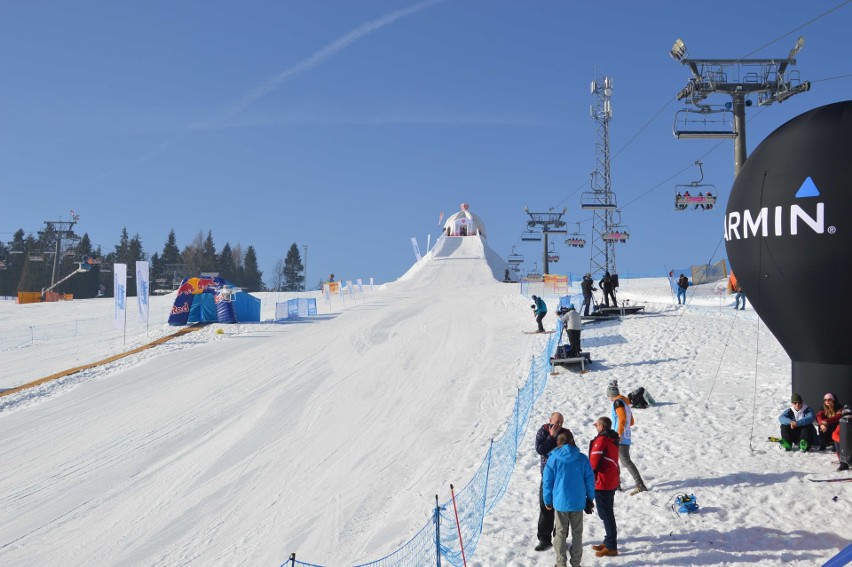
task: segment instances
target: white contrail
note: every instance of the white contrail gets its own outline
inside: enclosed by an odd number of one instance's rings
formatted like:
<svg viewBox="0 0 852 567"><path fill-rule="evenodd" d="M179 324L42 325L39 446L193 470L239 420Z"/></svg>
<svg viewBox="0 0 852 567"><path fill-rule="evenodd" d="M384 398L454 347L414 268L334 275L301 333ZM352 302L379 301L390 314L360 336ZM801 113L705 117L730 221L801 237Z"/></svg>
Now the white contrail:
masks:
<svg viewBox="0 0 852 567"><path fill-rule="evenodd" d="M133 160L125 165L97 176L96 181L145 162L162 153L175 142L184 137L191 131L215 126L225 119L229 118L243 111L255 101L271 92L287 81L314 68L360 39L402 18L446 0L428 0L410 7L398 10L370 22L365 23L289 68L275 75L230 105L222 112L207 120L187 126L150 152Z"/></svg>
<svg viewBox="0 0 852 567"><path fill-rule="evenodd" d="M444 1L445 0L429 0L407 8L401 9L362 25L324 47L298 63L272 77L233 103L222 113L211 120L217 122L224 118L230 117L243 111L254 102L278 88L282 84L299 75L313 69L362 38L402 18ZM208 122L202 126L209 126ZM200 124L193 127L201 127Z"/></svg>

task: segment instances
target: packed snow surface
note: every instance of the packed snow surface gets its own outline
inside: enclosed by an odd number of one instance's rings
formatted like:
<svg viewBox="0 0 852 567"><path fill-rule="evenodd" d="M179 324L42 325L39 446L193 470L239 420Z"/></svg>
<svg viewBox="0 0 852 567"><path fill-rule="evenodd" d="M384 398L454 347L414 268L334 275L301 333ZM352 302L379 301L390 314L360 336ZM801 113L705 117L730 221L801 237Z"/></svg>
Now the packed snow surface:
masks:
<svg viewBox="0 0 852 567"><path fill-rule="evenodd" d="M274 303L300 294L263 293L262 323L209 326L140 353L0 398L0 565L280 565L295 551L299 560L326 565L351 565L376 559L398 548L429 520L435 494L447 500L450 482L462 487L481 463L489 442L504 430L533 356L543 351L547 336L520 333L536 328L529 302L516 284L499 283L505 264L477 237L444 239L398 281L357 294L318 299L318 317L273 323ZM531 416L507 493L485 521L482 538L468 565L552 566L553 551L534 552L540 476L534 434L554 410L561 412L584 452L594 434L593 420L609 413L606 384L616 378L624 393L643 385L658 402L654 407L637 411L632 456L651 491L629 497L633 482L625 471L622 477L626 491L615 496L620 557L597 559L589 546L602 540L604 527L596 515L585 517L584 565L731 565L818 565L849 543L852 483L812 483L807 479L839 477L833 452L787 453L766 438L778 434L777 416L789 404L790 360L750 308L738 311L720 283L691 287L687 306L677 308L666 278L622 280L618 298L647 306L643 314L585 325L581 340L594 361L588 374L557 367ZM164 324L173 296L151 297L151 326L141 326L129 312L127 330L113 330L111 299L28 305L0 301L0 388L10 388L127 350L175 331ZM670 508L676 495L694 492L701 510L688 516ZM553 312L558 297L544 296ZM552 312L544 324L555 326Z"/></svg>

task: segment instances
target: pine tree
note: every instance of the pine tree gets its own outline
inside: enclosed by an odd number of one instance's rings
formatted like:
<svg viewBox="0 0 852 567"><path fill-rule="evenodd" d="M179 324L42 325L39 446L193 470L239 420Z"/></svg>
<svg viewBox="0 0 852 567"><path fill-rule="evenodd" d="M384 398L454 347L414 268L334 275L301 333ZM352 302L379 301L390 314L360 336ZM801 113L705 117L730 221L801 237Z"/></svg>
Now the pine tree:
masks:
<svg viewBox="0 0 852 567"><path fill-rule="evenodd" d="M216 269L219 273L220 277L228 281L234 282L237 271L232 251L229 243L226 242L220 254L217 256Z"/></svg>
<svg viewBox="0 0 852 567"><path fill-rule="evenodd" d="M200 260L201 264L200 268L200 272L217 272L217 254L212 235L212 231L208 231L208 235L204 241L201 249Z"/></svg>
<svg viewBox="0 0 852 567"><path fill-rule="evenodd" d="M262 280L262 273L259 269L256 254L254 249L251 245L246 248L243 269L243 280L241 284L248 291L265 291L265 287Z"/></svg>
<svg viewBox="0 0 852 567"><path fill-rule="evenodd" d="M283 284L284 291L300 291L304 289L304 276L303 271L304 269L297 244L293 242L284 261Z"/></svg>
<svg viewBox="0 0 852 567"><path fill-rule="evenodd" d="M187 272L182 259L176 240L175 231L171 229L163 248L162 253L159 258L159 270L153 272L160 279L166 279L167 281L165 285L171 287L176 286L180 283L181 279L187 276Z"/></svg>
<svg viewBox="0 0 852 567"><path fill-rule="evenodd" d="M115 253L113 257L113 262L127 264L132 259L130 256L130 240L126 226L122 228L119 244L115 246Z"/></svg>

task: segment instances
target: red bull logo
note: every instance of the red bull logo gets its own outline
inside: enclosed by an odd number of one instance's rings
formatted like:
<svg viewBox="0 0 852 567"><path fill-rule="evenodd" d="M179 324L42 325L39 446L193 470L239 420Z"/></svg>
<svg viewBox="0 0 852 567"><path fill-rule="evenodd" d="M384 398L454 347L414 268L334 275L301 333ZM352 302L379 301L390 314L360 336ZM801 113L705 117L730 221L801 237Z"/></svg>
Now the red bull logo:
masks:
<svg viewBox="0 0 852 567"><path fill-rule="evenodd" d="M208 287L218 287L218 285L214 278L202 278L194 277L185 279L177 291L178 295L203 293Z"/></svg>

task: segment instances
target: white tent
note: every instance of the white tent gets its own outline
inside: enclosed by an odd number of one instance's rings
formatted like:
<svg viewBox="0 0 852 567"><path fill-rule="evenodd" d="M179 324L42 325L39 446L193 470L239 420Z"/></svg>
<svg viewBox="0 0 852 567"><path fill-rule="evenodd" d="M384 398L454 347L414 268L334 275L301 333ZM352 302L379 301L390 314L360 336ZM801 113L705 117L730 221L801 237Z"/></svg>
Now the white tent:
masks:
<svg viewBox="0 0 852 567"><path fill-rule="evenodd" d="M470 212L468 204L462 203L460 206L461 210L448 218L444 225L444 233L448 236L469 236L478 235L485 237L486 235L483 221L480 217Z"/></svg>

